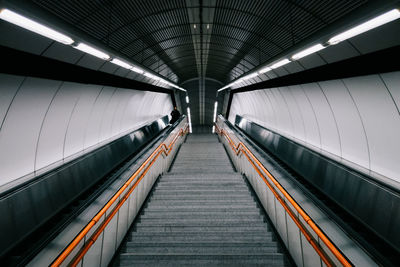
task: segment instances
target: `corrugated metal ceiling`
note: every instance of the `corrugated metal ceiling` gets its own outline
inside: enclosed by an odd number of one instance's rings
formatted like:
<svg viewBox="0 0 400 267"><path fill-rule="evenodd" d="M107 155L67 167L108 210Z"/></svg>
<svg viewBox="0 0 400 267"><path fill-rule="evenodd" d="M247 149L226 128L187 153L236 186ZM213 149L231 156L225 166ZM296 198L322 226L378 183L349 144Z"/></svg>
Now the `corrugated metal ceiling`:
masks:
<svg viewBox="0 0 400 267"><path fill-rule="evenodd" d="M198 64L205 64L203 76L209 77L225 83L261 64L340 18L368 1L365 0L337 0L333 1L319 0L256 0L249 1L237 0L170 0L166 1L154 0L99 0L95 1L83 0L60 1L48 0L32 0L37 4L100 41L136 61L173 80L180 82L199 76ZM196 54L201 46L197 43L200 38L192 38L197 35L201 35L203 44L202 60L196 62ZM191 13L192 18L189 18L189 9Z"/></svg>

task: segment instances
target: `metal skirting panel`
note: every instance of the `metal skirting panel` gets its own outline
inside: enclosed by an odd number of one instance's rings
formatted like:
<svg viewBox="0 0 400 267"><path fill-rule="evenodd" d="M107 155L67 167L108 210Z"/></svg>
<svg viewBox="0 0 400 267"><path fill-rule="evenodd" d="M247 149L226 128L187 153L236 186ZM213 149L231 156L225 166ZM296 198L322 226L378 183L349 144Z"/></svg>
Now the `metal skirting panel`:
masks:
<svg viewBox="0 0 400 267"><path fill-rule="evenodd" d="M137 152L148 142L156 136L165 128L168 123L168 116L165 116L135 131L97 149L61 167L33 179L25 184L12 189L0 195L0 214L2 214L0 221L0 257L6 253L25 237L31 233L93 185L106 175L113 169L135 152Z"/></svg>
<svg viewBox="0 0 400 267"><path fill-rule="evenodd" d="M276 156L316 187L369 228L380 236L394 247L398 251L400 251L400 218L399 214L400 208L400 194L347 167L346 167L303 146L238 115L235 120L235 125L241 129L258 143Z"/></svg>

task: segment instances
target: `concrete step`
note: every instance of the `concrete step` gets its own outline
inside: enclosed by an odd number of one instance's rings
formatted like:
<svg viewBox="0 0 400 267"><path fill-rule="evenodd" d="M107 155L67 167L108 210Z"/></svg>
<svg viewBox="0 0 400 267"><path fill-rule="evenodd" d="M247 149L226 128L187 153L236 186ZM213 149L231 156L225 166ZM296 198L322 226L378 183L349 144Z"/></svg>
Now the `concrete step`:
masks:
<svg viewBox="0 0 400 267"><path fill-rule="evenodd" d="M253 210L256 208L256 204L248 205L241 204L239 205L228 205L230 206L224 205L193 205L185 206L187 205L174 206L170 206L169 207L167 203L164 205L150 205L145 208L145 212L149 211L154 212L161 211L165 211L186 212L196 210L200 212L205 212L209 211L216 212L220 211L223 212L227 212L231 211L238 212L242 211Z"/></svg>
<svg viewBox="0 0 400 267"><path fill-rule="evenodd" d="M237 213L239 214L227 213L201 213L201 214L194 212L190 213L185 213L145 213L141 215L140 216L139 220L144 219L169 219L173 218L180 219L207 219L207 220L227 218L236 218L240 220L245 219L254 219L263 220L263 217L258 213L247 214L243 214Z"/></svg>
<svg viewBox="0 0 400 267"><path fill-rule="evenodd" d="M214 255L245 254L249 255L256 254L263 254L274 253L278 252L277 246L258 246L251 244L247 244L240 246L207 246L209 245L202 246L198 244L194 246L190 244L186 244L186 246L174 246L170 244L166 246L142 246L139 244L133 244L127 243L124 249L123 248L123 253L128 253L132 255L194 255Z"/></svg>
<svg viewBox="0 0 400 267"><path fill-rule="evenodd" d="M269 228L265 225L261 224L254 226L249 227L242 224L236 225L227 224L223 225L164 225L141 225L140 223L134 226L134 231L139 232L184 232L188 233L197 232L211 232L220 231L229 232L233 234L238 232L241 233L245 231L263 231L267 232Z"/></svg>
<svg viewBox="0 0 400 267"><path fill-rule="evenodd" d="M219 199L234 200L240 201L249 200L254 201L252 197L248 195L232 196L227 196L211 195L206 197L208 198L206 199L213 200L221 200ZM150 199L151 201L156 200L162 200L166 201L173 200L182 200L182 195L163 195L153 194ZM184 200L199 200L204 199L204 197L199 195L186 195Z"/></svg>
<svg viewBox="0 0 400 267"><path fill-rule="evenodd" d="M133 255L129 253L121 253L120 255L119 262L120 266L175 266L219 266L223 265L228 266L248 266L251 264L258 264L262 266L287 266L283 254L279 253L271 253L260 255L212 255L214 254L206 255L155 255Z"/></svg>
<svg viewBox="0 0 400 267"><path fill-rule="evenodd" d="M163 187L171 186L178 187L202 187L204 186L215 187L219 186L224 187L236 187L238 186L247 188L247 185L242 181L237 181L227 180L223 181L219 180L195 180L187 181L184 180L180 181L161 181L157 184L157 188L162 186Z"/></svg>
<svg viewBox="0 0 400 267"><path fill-rule="evenodd" d="M263 219L260 217L251 218L247 217L235 217L229 216L227 217L212 217L204 218L206 217L196 218L176 218L178 217L172 218L152 218L140 217L137 225L158 225L162 226L177 225L177 226L182 225L189 225L214 226L227 225L232 226L245 224L249 227L256 225L263 224Z"/></svg>
<svg viewBox="0 0 400 267"><path fill-rule="evenodd" d="M140 243L150 243L148 244L157 243L215 243L251 243L274 242L274 235L266 229L261 230L263 231L258 231L249 230L241 232L234 231L226 232L211 231L203 232L155 232L151 233L147 232L131 232L129 238L129 242Z"/></svg>
<svg viewBox="0 0 400 267"><path fill-rule="evenodd" d="M206 180L227 179L238 179L243 180L242 176L239 173L235 172L225 172L224 174L218 173L212 174L214 173L206 173L208 174L200 173L194 174L191 176L186 175L188 174L182 173L178 173L171 172L164 174L161 178L161 180L174 180L191 179Z"/></svg>
<svg viewBox="0 0 400 267"><path fill-rule="evenodd" d="M242 199L213 199L204 198L200 199L189 199L173 200L153 199L155 200L151 199L148 203L148 206L153 205L165 205L174 206L191 205L195 205L214 204L227 205L240 204L253 205L257 204L251 199L244 200Z"/></svg>
<svg viewBox="0 0 400 267"><path fill-rule="evenodd" d="M163 188L155 188L154 190L154 194L174 194L189 195L193 194L200 195L218 195L222 194L229 195L246 195L250 196L249 190L247 188L243 189L233 189L229 188L223 189L210 189L206 191L203 189L194 189L196 188L189 189L185 189Z"/></svg>

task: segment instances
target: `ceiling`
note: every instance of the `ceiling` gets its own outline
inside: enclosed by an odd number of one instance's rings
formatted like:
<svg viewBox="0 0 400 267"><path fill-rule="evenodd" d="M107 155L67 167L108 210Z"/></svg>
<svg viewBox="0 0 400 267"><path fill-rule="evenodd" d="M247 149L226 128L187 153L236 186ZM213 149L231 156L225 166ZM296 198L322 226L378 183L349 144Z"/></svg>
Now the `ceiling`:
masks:
<svg viewBox="0 0 400 267"><path fill-rule="evenodd" d="M223 100L217 99L216 90L255 68L264 65L328 31L350 18L360 18L360 10L370 8L393 0L263 0L70 0L66 1L46 0L30 0L39 9L47 11L68 25L91 37L136 63L148 68L187 89L190 97L190 104L186 105L183 94L181 97L182 109L186 110L186 106L191 106L194 125L212 124L212 117L215 101L219 101L219 111ZM306 63L292 71L307 70ZM284 76L278 71L270 75ZM291 67L296 67L299 63L293 63Z"/></svg>
<svg viewBox="0 0 400 267"><path fill-rule="evenodd" d="M367 0L337 0L333 1L319 0L254 0L250 1L236 0L170 0L166 1L156 0L96 0L72 1L32 0L35 3L131 59L178 83L197 77L207 77L225 83L262 64L350 12L361 5L365 4Z"/></svg>

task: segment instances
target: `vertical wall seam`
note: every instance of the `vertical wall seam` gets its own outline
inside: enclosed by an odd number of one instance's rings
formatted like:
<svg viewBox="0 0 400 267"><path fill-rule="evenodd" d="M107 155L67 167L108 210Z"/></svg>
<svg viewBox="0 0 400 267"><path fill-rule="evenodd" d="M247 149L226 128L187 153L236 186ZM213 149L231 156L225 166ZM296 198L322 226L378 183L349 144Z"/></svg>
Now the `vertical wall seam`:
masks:
<svg viewBox="0 0 400 267"><path fill-rule="evenodd" d="M357 105L349 89L345 83L341 78L340 80L346 89L349 94L350 97L357 111L360 121L362 125L364 134L366 141L367 148L368 154L368 162L369 170L371 170L371 158L369 145L369 141L367 135L367 134L363 120L361 114Z"/></svg>
<svg viewBox="0 0 400 267"><path fill-rule="evenodd" d="M343 154L342 149L341 138L337 121L336 117L334 113L331 105L326 95L319 82L315 83L317 84L325 98L327 102L333 117L335 123L336 129L338 136L339 142L340 154L341 159Z"/></svg>
<svg viewBox="0 0 400 267"><path fill-rule="evenodd" d="M15 99L15 98L19 92L25 82L27 78L28 77L24 77L20 83L20 84L11 100L9 105L4 115L4 117L0 125L0 135L1 137L1 132L4 122L5 122L8 115L10 109Z"/></svg>
<svg viewBox="0 0 400 267"><path fill-rule="evenodd" d="M380 79L384 85L390 96L400 116L400 110L389 88L389 87L384 80L381 75L382 74L378 74L378 75Z"/></svg>
<svg viewBox="0 0 400 267"><path fill-rule="evenodd" d="M316 113L312 104L307 94L305 89L304 89L302 85L299 85L307 99L313 112L315 118L316 124L317 122L317 127L319 135L320 147L322 150L322 141L321 132L318 120L316 114Z"/></svg>
<svg viewBox="0 0 400 267"><path fill-rule="evenodd" d="M76 107L80 100L82 95L82 90L78 90L80 91L80 93L79 97L77 97L72 110L70 114L69 119L68 121L66 130L64 135L63 150L63 162L65 159L65 149L67 137L69 130L70 125L73 115L75 112Z"/></svg>
<svg viewBox="0 0 400 267"><path fill-rule="evenodd" d="M298 104L297 100L292 91L292 89L289 85L288 89L293 98L299 112L301 119L302 119L303 129L305 139L302 141L306 142L307 138L307 133L305 123L304 117L302 111L301 111L299 103Z"/></svg>
<svg viewBox="0 0 400 267"><path fill-rule="evenodd" d="M93 111L97 102L99 97L103 91L103 90L105 87L103 86L97 95L95 100L92 105L91 110L89 114L85 125L86 125L85 131L84 134L83 142L81 151L84 151L85 149L86 140L88 128L88 122L92 116Z"/></svg>
<svg viewBox="0 0 400 267"><path fill-rule="evenodd" d="M101 117L99 125L99 130L96 132L98 133L97 140L96 144L98 144L103 141L103 140L101 140L102 135L101 137L103 127L104 117L105 117L109 107L110 103L111 102L113 97L115 93L117 88L113 87L113 91L111 95L106 104ZM104 139L105 141L107 138L107 137Z"/></svg>
<svg viewBox="0 0 400 267"><path fill-rule="evenodd" d="M270 92L270 89L265 89L262 91L265 91L265 94L270 103L271 109L273 110L274 114L275 123L274 127L271 128L276 129L277 129L278 122L278 118L277 113L278 113L275 109L274 104L273 106L272 101L269 96L269 93L266 92Z"/></svg>
<svg viewBox="0 0 400 267"><path fill-rule="evenodd" d="M280 94L281 95L283 99L285 104L286 104L286 108L287 108L291 123L292 127L292 136L295 136L295 130L293 118L291 112L289 108L289 106L284 96L281 91L282 90L280 89L284 87L279 87L277 89Z"/></svg>
<svg viewBox="0 0 400 267"><path fill-rule="evenodd" d="M35 173L37 170L37 159L39 143L40 141L43 128L44 125L49 111L55 98L60 90L60 89L64 83L65 82L61 82L57 89L53 95L52 99L51 99L49 104L43 117L40 128L36 143L35 150L34 163L34 167L33 172Z"/></svg>

